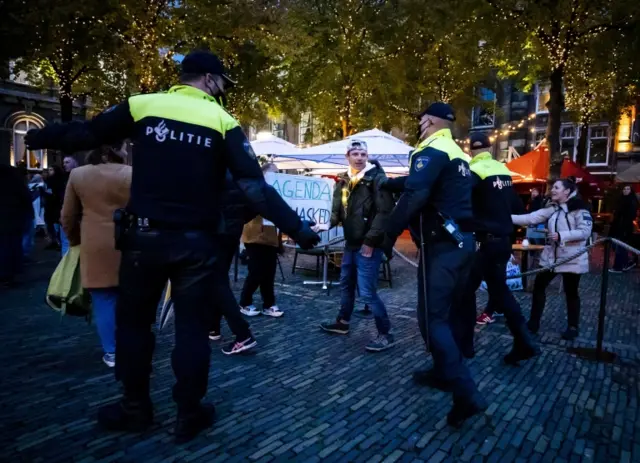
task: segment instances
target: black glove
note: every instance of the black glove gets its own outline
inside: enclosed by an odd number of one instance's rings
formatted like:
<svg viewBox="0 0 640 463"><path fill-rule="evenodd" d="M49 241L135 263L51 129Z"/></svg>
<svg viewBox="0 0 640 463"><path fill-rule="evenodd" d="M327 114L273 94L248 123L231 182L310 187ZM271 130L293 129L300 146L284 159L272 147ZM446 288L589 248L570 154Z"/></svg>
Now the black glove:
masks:
<svg viewBox="0 0 640 463"><path fill-rule="evenodd" d="M303 220L299 229L295 233L292 237L297 244L304 250L308 250L313 248L320 240L320 236L310 228L315 224L309 221Z"/></svg>
<svg viewBox="0 0 640 463"><path fill-rule="evenodd" d="M42 143L45 141L40 139L43 138L39 136L41 132L39 129L32 129L27 132L24 139L27 149L31 150L38 149L43 149L47 147Z"/></svg>
<svg viewBox="0 0 640 463"><path fill-rule="evenodd" d="M386 259L390 260L393 258L393 248L396 241L396 239L392 237L387 233L385 233L384 236L383 242L381 246L381 250L382 248L384 255L388 258Z"/></svg>

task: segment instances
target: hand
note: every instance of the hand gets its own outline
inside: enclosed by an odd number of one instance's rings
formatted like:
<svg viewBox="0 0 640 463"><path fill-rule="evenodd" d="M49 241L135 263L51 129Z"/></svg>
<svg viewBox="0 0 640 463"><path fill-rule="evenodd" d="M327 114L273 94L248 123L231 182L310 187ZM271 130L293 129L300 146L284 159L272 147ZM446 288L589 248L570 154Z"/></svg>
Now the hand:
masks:
<svg viewBox="0 0 640 463"><path fill-rule="evenodd" d="M548 239L554 242L560 241L559 240L559 234L557 233L548 233L547 236Z"/></svg>
<svg viewBox="0 0 640 463"><path fill-rule="evenodd" d="M393 247L395 243L395 239L394 239L389 235L385 233L382 246L381 247L384 253L388 260L391 260L393 257Z"/></svg>
<svg viewBox="0 0 640 463"><path fill-rule="evenodd" d="M299 228L292 237L297 244L304 250L307 250L312 248L320 241L320 237L317 233L313 231L311 227L315 225L315 223L304 220Z"/></svg>
<svg viewBox="0 0 640 463"><path fill-rule="evenodd" d="M374 248L369 246L365 244L363 244L361 248L360 252L362 256L368 258L372 257L374 249Z"/></svg>
<svg viewBox="0 0 640 463"><path fill-rule="evenodd" d="M319 226L321 225L314 225L310 227L312 231L315 231L313 232L317 233L319 232L321 227Z"/></svg>

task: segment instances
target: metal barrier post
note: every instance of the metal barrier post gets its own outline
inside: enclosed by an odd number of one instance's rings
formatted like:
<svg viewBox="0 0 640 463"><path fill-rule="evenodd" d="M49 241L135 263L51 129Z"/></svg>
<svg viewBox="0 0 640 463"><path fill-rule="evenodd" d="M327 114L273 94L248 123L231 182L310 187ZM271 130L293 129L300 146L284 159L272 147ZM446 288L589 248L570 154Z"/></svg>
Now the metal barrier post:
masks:
<svg viewBox="0 0 640 463"><path fill-rule="evenodd" d="M602 275L600 303L598 318L598 327L596 349L591 348L571 347L566 350L580 357L598 362L603 362L610 363L614 362L617 354L603 350L603 344L606 310L606 305L608 286L609 263L611 247L611 241L607 238L604 244L604 259L602 271Z"/></svg>
<svg viewBox="0 0 640 463"><path fill-rule="evenodd" d="M598 320L597 345L596 350L596 360L598 361L602 360L604 331L606 309L606 305L608 285L609 263L610 259L611 243L610 241L606 241L604 245L604 261L602 271L602 278L599 313Z"/></svg>

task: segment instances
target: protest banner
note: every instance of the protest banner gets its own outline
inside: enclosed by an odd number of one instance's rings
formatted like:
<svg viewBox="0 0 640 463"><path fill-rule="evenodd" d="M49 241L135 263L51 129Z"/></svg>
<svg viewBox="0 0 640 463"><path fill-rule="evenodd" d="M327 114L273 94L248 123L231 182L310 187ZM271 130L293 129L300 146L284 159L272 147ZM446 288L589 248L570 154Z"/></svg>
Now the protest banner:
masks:
<svg viewBox="0 0 640 463"><path fill-rule="evenodd" d="M274 188L293 210L299 215L301 219L312 221L319 225L321 230L328 230L330 225L334 181L330 179L314 177L283 174L270 172L265 174L265 181ZM270 225L271 223L266 220L263 222Z"/></svg>

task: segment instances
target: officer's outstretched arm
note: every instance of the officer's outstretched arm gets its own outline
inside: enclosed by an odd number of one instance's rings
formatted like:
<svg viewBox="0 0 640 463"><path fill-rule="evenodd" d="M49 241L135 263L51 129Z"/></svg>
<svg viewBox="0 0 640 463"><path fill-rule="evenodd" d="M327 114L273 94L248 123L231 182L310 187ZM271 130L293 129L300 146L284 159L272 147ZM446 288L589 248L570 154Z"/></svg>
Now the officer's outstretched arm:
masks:
<svg viewBox="0 0 640 463"><path fill-rule="evenodd" d="M102 112L89 121L75 121L67 123L58 123L50 124L41 129L30 130L27 134L25 141L29 149L53 149L72 152L97 148L104 144L116 143L132 136L134 132L135 123L129 109L129 103L126 101Z"/></svg>
<svg viewBox="0 0 640 463"><path fill-rule="evenodd" d="M413 217L420 213L427 203L433 186L443 168L449 160L447 154L443 152L428 148L419 153L415 154L411 164L410 171L405 183L405 191L396 205L390 217L387 232L391 237L396 238L406 229Z"/></svg>
<svg viewBox="0 0 640 463"><path fill-rule="evenodd" d="M301 220L298 216L271 186L266 183L261 169L249 142L240 127L236 125L225 132L225 154L227 165L238 187L242 190L254 211L261 216L274 223L277 227L290 236L294 236L301 227Z"/></svg>
<svg viewBox="0 0 640 463"><path fill-rule="evenodd" d="M408 176L400 176L402 177L391 178L387 178L380 186L381 189L388 191L392 193L403 193L405 190L405 186Z"/></svg>

